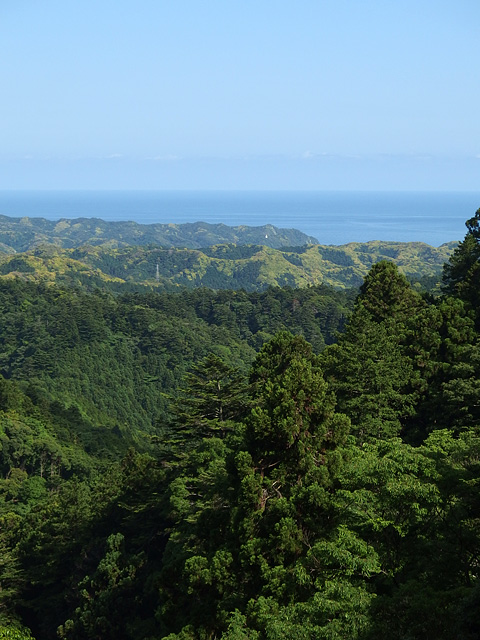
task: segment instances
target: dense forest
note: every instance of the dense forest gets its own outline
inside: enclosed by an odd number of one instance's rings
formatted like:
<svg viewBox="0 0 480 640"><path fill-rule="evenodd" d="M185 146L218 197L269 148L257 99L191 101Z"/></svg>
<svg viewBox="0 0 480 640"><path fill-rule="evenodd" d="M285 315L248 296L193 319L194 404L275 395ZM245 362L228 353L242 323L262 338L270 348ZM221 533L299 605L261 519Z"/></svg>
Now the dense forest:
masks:
<svg viewBox="0 0 480 640"><path fill-rule="evenodd" d="M26 252L0 255L0 279L20 278L26 281L47 283L92 290L100 288L119 294L128 291L173 291L185 288L202 288L264 291L269 287L290 286L296 288L326 284L339 288L359 288L372 265L381 260L393 261L409 279L433 289L440 282L443 264L448 260L457 243L449 243L437 248L421 243L405 243L372 241L367 243L352 243L342 246L309 245L277 249L256 245L221 244L200 249L164 248L152 245L115 248L107 246L83 246L76 249L62 249L52 245L43 245Z"/></svg>
<svg viewBox="0 0 480 640"><path fill-rule="evenodd" d="M274 248L318 243L317 239L298 230L278 228L272 225L254 226L243 225L234 227L223 224L213 224L201 222L178 224L143 224L132 221L109 222L98 218L86 218L62 219L54 221L36 217L28 217L16 218L0 214L0 249L7 253L24 252L44 244L50 244L64 248L77 248L84 245L117 247L122 246L141 246L151 244L164 247L181 247L193 249L220 244L260 244Z"/></svg>
<svg viewBox="0 0 480 640"><path fill-rule="evenodd" d="M372 265L381 260L393 261L409 279L433 290L440 281L443 266L458 243L452 241L436 248L420 242L389 242L375 241L334 246L319 245L317 240L294 229L279 229L271 225L230 227L222 224L212 225L205 223L143 225L133 222L108 222L98 219L80 219L52 221L40 218L12 218L0 215L0 279L19 278L24 280L92 290L100 288L117 294L129 291L173 291L185 288L201 288L264 291L272 286L300 288L325 284L340 288L359 288Z"/></svg>
<svg viewBox="0 0 480 640"><path fill-rule="evenodd" d="M435 295L411 284L390 259L374 263L357 292L323 286L271 288L261 291L198 289L127 291L36 282L20 277L0 280L0 638L86 640L297 640L378 639L473 640L480 637L480 265L480 209L467 224L467 234L444 266L442 291Z"/></svg>

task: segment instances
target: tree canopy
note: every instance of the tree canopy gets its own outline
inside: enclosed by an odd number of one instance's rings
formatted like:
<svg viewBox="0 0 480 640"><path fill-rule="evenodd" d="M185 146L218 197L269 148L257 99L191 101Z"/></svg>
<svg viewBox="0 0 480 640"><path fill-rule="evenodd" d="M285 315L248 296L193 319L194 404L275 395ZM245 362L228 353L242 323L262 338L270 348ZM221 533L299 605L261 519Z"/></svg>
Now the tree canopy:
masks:
<svg viewBox="0 0 480 640"><path fill-rule="evenodd" d="M34 284L17 279L0 285L0 638L84 640L270 640L285 638L301 640L448 639L474 640L479 637L480 479L480 366L478 276L479 211L467 224L468 233L445 269L445 291L438 297L419 293L389 260L373 265L356 299L324 287L271 289L261 293L209 290L113 294Z"/></svg>

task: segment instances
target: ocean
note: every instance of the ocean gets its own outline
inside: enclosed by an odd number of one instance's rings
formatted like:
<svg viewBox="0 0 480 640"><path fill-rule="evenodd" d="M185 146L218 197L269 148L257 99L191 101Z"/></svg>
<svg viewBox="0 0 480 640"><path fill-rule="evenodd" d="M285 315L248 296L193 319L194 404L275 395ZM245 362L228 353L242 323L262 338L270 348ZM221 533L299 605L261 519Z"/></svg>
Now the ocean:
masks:
<svg viewBox="0 0 480 640"><path fill-rule="evenodd" d="M63 218L94 217L109 221L134 221L145 224L158 223L180 223L202 221L210 223L256 226L271 224L283 228L294 228L314 237L322 244L340 245L350 242L364 242L372 240L419 241L435 246L454 240L461 240L466 235L465 221L473 216L480 205L480 192L364 192L292 191L0 191L0 214L15 217L42 217L52 220Z"/></svg>

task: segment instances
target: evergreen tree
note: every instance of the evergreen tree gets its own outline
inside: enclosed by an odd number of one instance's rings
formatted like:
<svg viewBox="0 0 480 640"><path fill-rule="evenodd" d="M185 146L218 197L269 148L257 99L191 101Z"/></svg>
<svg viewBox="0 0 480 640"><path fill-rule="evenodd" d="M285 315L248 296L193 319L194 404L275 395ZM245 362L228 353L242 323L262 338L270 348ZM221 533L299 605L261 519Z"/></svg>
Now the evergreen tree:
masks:
<svg viewBox="0 0 480 640"><path fill-rule="evenodd" d="M478 486L480 479L478 459L480 440L474 432L465 432L457 438L446 430L430 434L423 446L415 448L398 442L380 443L363 451L363 455L348 470L344 486L357 484L357 491L345 495L345 499L357 504L357 517L363 520L363 532L378 551L383 571L375 577L372 585L377 594L371 610L371 625L365 637L369 640L386 637L396 640L415 638L423 640L476 639L480 630L478 619L480 588L477 569L480 543Z"/></svg>
<svg viewBox="0 0 480 640"><path fill-rule="evenodd" d="M394 319L396 323L404 322L414 314L416 310L424 306L421 296L413 290L404 275L400 273L394 262L381 261L373 265L363 282L357 302L361 302L364 308L370 313L372 320L379 323L390 318Z"/></svg>
<svg viewBox="0 0 480 640"><path fill-rule="evenodd" d="M445 293L463 299L477 312L477 321L480 321L480 288L479 284L480 280L480 209L478 209L473 217L466 221L467 233L463 241L458 246L444 267L443 278L443 288Z"/></svg>
<svg viewBox="0 0 480 640"><path fill-rule="evenodd" d="M397 437L414 412L415 396L411 381L414 377L415 365L405 348L410 326L415 324L412 318L423 313L426 306L420 295L413 291L405 278L392 262L380 262L372 267L362 286L353 314L343 334L339 336L338 343L329 347L321 355L326 377L337 397L338 409L348 415L352 422L352 432L356 435L358 443L377 438Z"/></svg>
<svg viewBox="0 0 480 640"><path fill-rule="evenodd" d="M247 402L246 398L247 388L245 377L241 375L238 368L231 367L215 354L211 353L191 368L193 369L185 376L185 384L179 392L174 404L174 428L183 434L183 446L193 445L196 441L215 432L220 435L224 434L232 420L237 420L247 413Z"/></svg>
<svg viewBox="0 0 480 640"><path fill-rule="evenodd" d="M214 637L224 632L224 638L233 638L234 628L246 638L298 637L307 639L357 637L367 623L367 609L371 598L365 583L367 577L378 570L374 550L344 524L344 514L336 508L334 496L335 479L342 464L341 446L348 431L348 418L334 412L334 399L322 377L318 358L303 338L281 333L261 350L253 366L251 376L253 408L245 420L245 438L240 424L238 435L226 441L210 438L190 454L190 475L179 476L172 485L172 502L180 518L167 546L165 576L165 601L160 613L164 624L177 626L177 632L169 635L169 639Z"/></svg>
<svg viewBox="0 0 480 640"><path fill-rule="evenodd" d="M250 626L259 631L262 637L322 638L357 637L366 622L366 611L370 597L365 586L365 578L377 569L375 553L352 531L345 525L344 514L337 510L334 497L336 479L343 464L342 449L349 427L348 419L334 410L335 400L322 375L319 358L313 355L310 345L301 338L281 333L261 350L253 366L251 376L255 406L246 422L247 451L237 455L238 506L234 523L240 538L239 560L243 575L248 576L248 604L246 610ZM353 608L358 613L352 618Z"/></svg>
<svg viewBox="0 0 480 640"><path fill-rule="evenodd" d="M333 410L334 399L323 378L319 357L314 355L311 345L302 338L285 332L279 334L261 350L254 363L249 380L253 386L253 409L247 420L247 443L256 465L266 474L271 474L266 469L273 469L272 473L277 473L276 468L282 468L286 472L301 472L302 468L318 467L320 461L310 458L323 450L335 447L345 434L345 422L341 418L336 426Z"/></svg>

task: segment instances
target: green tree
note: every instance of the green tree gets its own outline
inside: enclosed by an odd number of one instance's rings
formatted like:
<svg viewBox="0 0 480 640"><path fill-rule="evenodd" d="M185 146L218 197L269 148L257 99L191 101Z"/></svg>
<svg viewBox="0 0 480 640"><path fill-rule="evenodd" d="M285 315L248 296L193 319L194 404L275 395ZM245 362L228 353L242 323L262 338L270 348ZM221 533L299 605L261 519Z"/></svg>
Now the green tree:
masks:
<svg viewBox="0 0 480 640"><path fill-rule="evenodd" d="M464 239L454 251L448 262L444 265L443 280L443 288L445 293L458 297L469 303L469 304L477 313L477 322L480 318L478 311L480 307L480 289L479 285L480 279L480 209L478 209L473 217L466 221L467 233Z"/></svg>
<svg viewBox="0 0 480 640"><path fill-rule="evenodd" d="M335 447L345 435L347 421L343 417L333 415L334 398L323 378L319 357L314 355L312 348L302 337L283 332L279 334L261 350L254 363L250 377L254 406L248 419L246 436L249 450L255 462L265 474L284 472L302 473L302 469L319 468L319 452Z"/></svg>
<svg viewBox="0 0 480 640"><path fill-rule="evenodd" d="M369 597L363 580L377 569L375 554L357 535L346 526L333 498L336 478L343 464L342 449L349 427L348 419L334 410L335 400L322 375L320 360L302 338L281 333L261 350L254 364L251 375L255 406L247 420L247 451L238 455L238 529L241 533L240 559L244 572L249 576L251 592L247 612L252 627L262 632L261 637L356 637L365 624L365 614ZM357 619L351 617L352 608L357 610Z"/></svg>
<svg viewBox="0 0 480 640"><path fill-rule="evenodd" d="M131 601L133 597L132 592L136 586L136 575L146 560L145 554L127 557L124 536L118 533L108 536L105 553L95 570L92 576L85 576L78 586L81 594L81 604L76 610L73 619L69 619L57 629L59 637L68 640L81 640L87 637L92 640L102 640L106 638L124 638L128 637L125 632L129 622L125 620L125 611L130 609Z"/></svg>
<svg viewBox="0 0 480 640"><path fill-rule="evenodd" d="M458 298L444 297L415 314L407 327L407 333L404 341L404 352L410 358L413 368L413 374L410 385L415 401L415 413L407 420L404 434L410 442L419 443L433 430L447 428L457 431L477 424L480 417L479 409L480 387L478 381L480 370L480 351L472 313L467 309L467 304Z"/></svg>
<svg viewBox="0 0 480 640"><path fill-rule="evenodd" d="M348 431L348 418L334 412L335 401L322 376L318 358L303 338L282 332L262 349L253 365L251 377L253 407L245 420L245 437L241 427L226 440L210 439L190 454L190 475L179 476L172 485L172 504L176 506L177 524L166 551L165 598L160 617L166 625L178 628L168 639L215 637L222 633L229 639L235 629L242 637L266 640L273 637L324 638L357 637L366 624L370 596L366 587L367 577L378 570L375 553L362 539L346 526L333 498L336 477L342 464L341 447Z"/></svg>
<svg viewBox="0 0 480 640"><path fill-rule="evenodd" d="M358 300L369 313L374 321L379 323L390 318L394 319L397 323L404 322L414 314L416 310L424 306L421 296L413 290L405 277L399 271L394 262L380 261L372 266L361 287Z"/></svg>
<svg viewBox="0 0 480 640"><path fill-rule="evenodd" d="M184 387L180 390L173 408L175 418L174 423L175 429L184 433L188 438L183 440L183 446L216 432L221 435L230 428L231 420L237 420L247 413L248 405L246 397L247 387L245 376L240 373L239 369L228 365L217 355L210 353L192 368L191 372L186 375Z"/></svg>
<svg viewBox="0 0 480 640"><path fill-rule="evenodd" d="M372 624L365 638L389 637L393 640L416 638L424 640L459 638L473 640L478 637L479 627L477 614L480 602L480 588L477 569L480 550L478 485L480 480L479 453L479 437L473 432L463 433L457 438L445 429L431 434L421 447L414 448L398 442L378 443L375 447L362 451L362 459L349 469L346 485L357 484L357 491L344 496L351 505L356 504L357 519L371 531L366 531L368 539L376 548L382 563L382 572L374 579L377 596L371 611Z"/></svg>
<svg viewBox="0 0 480 640"><path fill-rule="evenodd" d="M406 419L414 413L414 396L408 391L413 374L412 364L399 342L399 334L394 320L390 318L382 322L375 321L360 300L347 326L345 333L340 336L337 344L328 347L322 355L322 359L326 378L336 395L338 410L348 415L352 423L352 431L356 436L359 443L372 439L394 437L400 434Z"/></svg>
<svg viewBox="0 0 480 640"><path fill-rule="evenodd" d="M0 640L34 640L29 630L19 624L17 625L14 624L4 625L0 623Z"/></svg>

